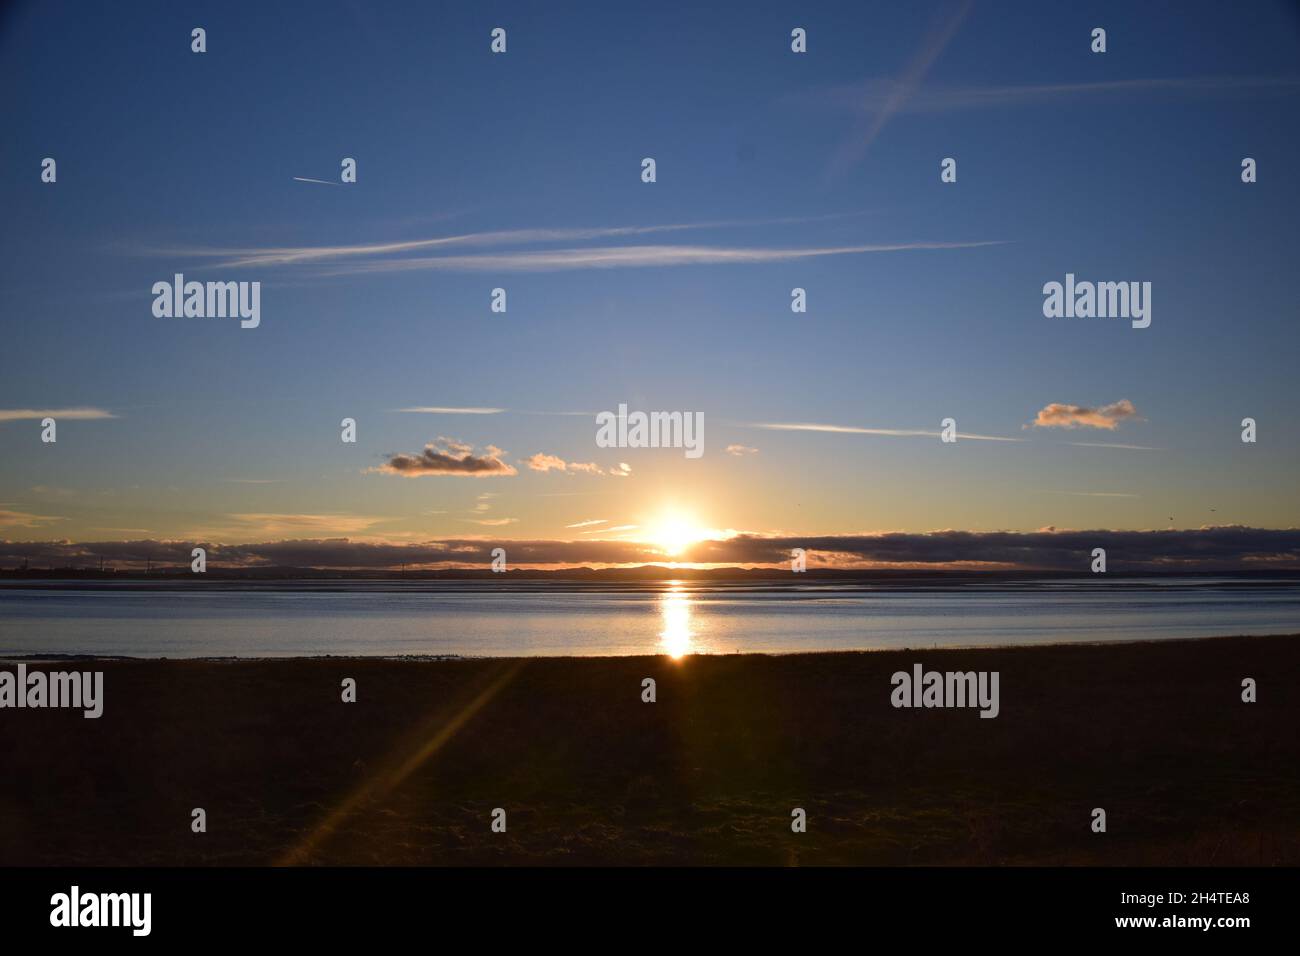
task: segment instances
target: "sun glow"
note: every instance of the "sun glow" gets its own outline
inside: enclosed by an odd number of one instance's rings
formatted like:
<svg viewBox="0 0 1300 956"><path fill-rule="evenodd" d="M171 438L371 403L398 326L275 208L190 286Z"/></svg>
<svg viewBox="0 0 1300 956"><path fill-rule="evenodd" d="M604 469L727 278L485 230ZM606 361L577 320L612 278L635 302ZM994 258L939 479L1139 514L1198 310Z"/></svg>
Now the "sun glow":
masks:
<svg viewBox="0 0 1300 956"><path fill-rule="evenodd" d="M650 542L658 546L667 554L671 556L679 555L693 544L707 537L707 532L694 523L691 519L679 514L671 514L663 517L652 527L649 536Z"/></svg>

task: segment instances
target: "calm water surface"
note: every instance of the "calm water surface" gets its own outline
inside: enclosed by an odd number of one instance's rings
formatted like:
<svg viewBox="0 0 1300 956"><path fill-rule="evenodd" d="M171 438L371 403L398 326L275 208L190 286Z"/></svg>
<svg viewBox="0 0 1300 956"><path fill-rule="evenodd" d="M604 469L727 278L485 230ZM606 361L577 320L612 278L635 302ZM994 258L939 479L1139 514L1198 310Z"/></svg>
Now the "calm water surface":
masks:
<svg viewBox="0 0 1300 956"><path fill-rule="evenodd" d="M42 588L39 582L0 583L0 655L59 653L163 657L347 655L617 655L803 651L1136 640L1300 632L1300 583L1284 581L1263 584L1201 579L1020 582L1013 584L905 588L892 585L720 586L666 581L659 585L499 584L492 582L349 582L135 587L104 583Z"/></svg>

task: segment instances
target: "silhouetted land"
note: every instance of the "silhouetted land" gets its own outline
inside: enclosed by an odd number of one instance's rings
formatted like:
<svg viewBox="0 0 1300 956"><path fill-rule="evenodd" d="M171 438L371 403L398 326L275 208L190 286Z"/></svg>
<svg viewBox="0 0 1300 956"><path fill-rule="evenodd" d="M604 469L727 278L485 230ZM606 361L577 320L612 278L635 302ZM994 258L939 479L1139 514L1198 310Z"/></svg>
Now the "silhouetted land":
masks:
<svg viewBox="0 0 1300 956"><path fill-rule="evenodd" d="M339 659L239 661L53 660L48 667L105 670L105 711L98 721L68 711L0 710L0 864L771 864L1300 864L1300 635L1131 644L762 656L410 661ZM977 710L904 710L890 707L890 675L917 662L936 670L999 670L1001 716L980 720ZM507 833L492 833L488 822L495 806L507 809ZM1259 703L1241 702L1241 679L1258 680ZM340 681L357 679L359 702L341 703ZM793 807L807 809L808 833L790 832ZM1090 832L1092 808L1107 810L1108 833ZM190 832L193 807L207 810L208 833ZM641 702L641 680L657 679L657 703Z"/></svg>
<svg viewBox="0 0 1300 956"><path fill-rule="evenodd" d="M525 583L603 587L634 585L662 586L667 580L704 585L763 585L804 587L816 584L939 587L989 586L1050 581L1100 581L1091 571L1040 569L1036 570L862 569L814 568L796 575L787 568L743 567L696 568L646 565L632 567L515 568L499 574L485 568L414 569L402 572L391 569L335 569L272 567L223 568L210 566L207 572L198 576L187 567L155 567L149 574L140 569L54 568L0 568L0 582L14 582L26 587L58 589L99 582L132 587L162 586L200 589L232 585L296 587L319 587L334 582L361 582L407 586L420 582L470 582L512 587ZM1300 569L1278 569L1265 571L1209 570L1166 572L1115 570L1111 577L1138 580L1151 583L1213 581L1219 586L1262 586L1279 580L1300 582Z"/></svg>

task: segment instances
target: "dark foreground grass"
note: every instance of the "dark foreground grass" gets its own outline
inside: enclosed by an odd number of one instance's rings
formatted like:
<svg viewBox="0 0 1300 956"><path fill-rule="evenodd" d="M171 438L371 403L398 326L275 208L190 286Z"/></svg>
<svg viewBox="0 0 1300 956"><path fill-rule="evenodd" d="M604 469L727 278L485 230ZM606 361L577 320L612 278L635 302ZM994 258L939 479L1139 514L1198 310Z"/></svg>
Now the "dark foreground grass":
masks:
<svg viewBox="0 0 1300 956"><path fill-rule="evenodd" d="M105 711L97 721L69 711L0 710L0 865L425 864L981 864L1260 865L1300 864L1300 636L1092 646L687 658L548 659L404 662L346 659L222 662L160 661L63 661L39 667L105 670ZM903 710L890 707L890 675L917 662L938 670L999 670L1002 714L990 721L973 710ZM1242 704L1240 681L1249 675L1259 682L1259 702ZM492 833L489 815L496 806L507 810L507 833ZM1092 808L1107 810L1108 833L1090 832ZM358 681L358 703L339 700L344 677ZM791 833L793 807L807 810L808 832ZM641 680L656 678L658 702L642 703ZM207 833L190 832L194 807L207 810Z"/></svg>

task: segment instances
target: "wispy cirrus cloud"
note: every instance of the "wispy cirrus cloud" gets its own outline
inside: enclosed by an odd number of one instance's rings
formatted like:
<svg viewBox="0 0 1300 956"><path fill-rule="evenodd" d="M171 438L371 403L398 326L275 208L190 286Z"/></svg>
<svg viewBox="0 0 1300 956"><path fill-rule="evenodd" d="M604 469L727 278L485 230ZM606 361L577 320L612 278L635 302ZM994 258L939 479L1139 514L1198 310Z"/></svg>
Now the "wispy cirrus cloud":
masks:
<svg viewBox="0 0 1300 956"><path fill-rule="evenodd" d="M572 248L534 252L505 252L466 256L415 257L342 265L321 271L326 276L414 271L493 272L546 272L591 269L673 267L696 265L761 264L834 256L907 251L966 249L1005 244L1001 239L961 242L923 241L798 248L779 248L659 245L651 246L614 246L587 248Z"/></svg>
<svg viewBox="0 0 1300 956"><path fill-rule="evenodd" d="M750 423L746 427L770 430L819 432L841 434L851 434L896 437L914 437L939 438L942 434L938 431L874 428L814 423ZM1021 438L964 433L958 432L957 438L981 441L1006 442L1024 442Z"/></svg>
<svg viewBox="0 0 1300 956"><path fill-rule="evenodd" d="M1136 498L1141 497L1137 494L1133 493L1105 492L1086 492L1064 491L1052 491L1048 493L1060 494L1070 496L1096 497L1115 498Z"/></svg>
<svg viewBox="0 0 1300 956"><path fill-rule="evenodd" d="M236 526L265 534L320 533L345 534L364 531L387 519L379 517L347 514L268 513L233 513L227 516Z"/></svg>
<svg viewBox="0 0 1300 956"><path fill-rule="evenodd" d="M635 226L592 226L564 229L498 229L392 242L369 242L338 246L187 246L138 248L139 254L222 260L213 267L229 267L233 265L284 265L314 263L324 260L362 258L366 256L402 255L407 253L465 246L529 246L555 242L582 242L697 230L758 228L764 226L805 224L845 219L865 215L861 212L835 212L820 216L789 216L752 220L718 220Z"/></svg>
<svg viewBox="0 0 1300 956"><path fill-rule="evenodd" d="M802 107L817 105L874 115L892 106L891 116L904 113L933 113L1057 104L1070 99L1132 98L1144 94L1176 96L1231 96L1252 93L1294 94L1300 92L1300 76L1219 76L1215 77L1160 77L1088 82L955 87L937 85L911 89L905 93L902 80L888 78L873 78L859 83L788 95L784 102Z"/></svg>
<svg viewBox="0 0 1300 956"><path fill-rule="evenodd" d="M142 254L217 259L212 267L299 265L340 259L391 256L447 248L527 245L626 238L664 233L813 223L862 216L861 211L813 216L781 217L752 220L724 220L636 226L494 230L412 240L323 246L233 247L151 247L135 250Z"/></svg>
<svg viewBox="0 0 1300 956"><path fill-rule="evenodd" d="M744 423L744 427L782 431L793 431L911 438L940 438L941 432L928 430L875 428L816 423L796 422L792 423ZM1082 447L1094 447L1133 450L1154 451L1159 449L1149 446L1133 444L1098 442L1065 442L1060 444ZM1027 442L1024 438L958 432L957 437L962 440L1020 443Z"/></svg>
<svg viewBox="0 0 1300 956"><path fill-rule="evenodd" d="M432 406L417 406L397 409L393 410L398 413L415 414L454 414L477 415L492 415L507 412L505 408L481 407L454 407Z"/></svg>
<svg viewBox="0 0 1300 956"><path fill-rule="evenodd" d="M48 516L10 510L0 509L0 528L33 528L60 521L65 519L55 516Z"/></svg>
<svg viewBox="0 0 1300 956"><path fill-rule="evenodd" d="M1160 449L1154 447L1134 444L1097 442L1067 442L1068 445L1079 447L1110 448L1128 450L1156 451Z"/></svg>
<svg viewBox="0 0 1300 956"><path fill-rule="evenodd" d="M27 420L38 420L48 417L58 420L94 420L111 419L119 417L107 410L93 407L73 407L75 408L35 409L22 408L8 409L0 409L0 422Z"/></svg>
<svg viewBox="0 0 1300 956"><path fill-rule="evenodd" d="M599 245L534 251L519 250L518 246L631 239L661 233L812 223L862 214L846 213L821 216L588 228L496 230L414 240L324 246L147 248L134 251L150 255L207 259L209 268L309 266L317 276L414 271L499 272L544 272L582 269L668 267L691 265L766 263L830 256L889 252L958 249L1001 244L1000 240L962 241L912 241L778 248L725 245ZM498 251L472 254L420 254L472 248L494 248Z"/></svg>
<svg viewBox="0 0 1300 956"><path fill-rule="evenodd" d="M907 106L918 90L933 65L954 37L970 10L972 0L962 0L962 2L940 10L918 49L899 78L889 85L884 96L869 109L870 117L860 123L852 136L833 153L827 170L833 174L842 172L860 160L890 120Z"/></svg>

